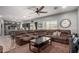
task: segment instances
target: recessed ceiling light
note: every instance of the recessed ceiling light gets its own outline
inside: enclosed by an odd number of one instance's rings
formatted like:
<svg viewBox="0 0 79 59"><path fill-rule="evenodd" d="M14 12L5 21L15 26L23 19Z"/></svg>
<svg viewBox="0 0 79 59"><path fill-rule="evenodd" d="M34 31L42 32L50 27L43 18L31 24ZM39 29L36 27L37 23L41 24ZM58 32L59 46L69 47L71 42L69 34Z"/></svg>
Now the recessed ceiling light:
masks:
<svg viewBox="0 0 79 59"><path fill-rule="evenodd" d="M68 6L62 6L62 8L66 8Z"/></svg>

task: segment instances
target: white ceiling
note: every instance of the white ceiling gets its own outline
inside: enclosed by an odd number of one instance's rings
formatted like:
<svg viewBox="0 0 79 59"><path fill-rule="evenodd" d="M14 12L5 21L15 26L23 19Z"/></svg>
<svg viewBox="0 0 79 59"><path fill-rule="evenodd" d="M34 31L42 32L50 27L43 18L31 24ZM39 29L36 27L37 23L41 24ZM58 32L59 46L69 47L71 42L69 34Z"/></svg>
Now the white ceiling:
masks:
<svg viewBox="0 0 79 59"><path fill-rule="evenodd" d="M78 6L68 6L65 8L60 7L62 6L58 6L58 9L54 10L56 9L53 8L57 6L45 6L45 9L44 7L43 11L47 11L49 13L42 13L39 15L35 13L36 8L41 6L0 6L0 17L4 18L5 19L13 20L14 21L18 21L27 20L39 17L48 16L46 15L51 15L55 14L69 11L74 10L78 8Z"/></svg>

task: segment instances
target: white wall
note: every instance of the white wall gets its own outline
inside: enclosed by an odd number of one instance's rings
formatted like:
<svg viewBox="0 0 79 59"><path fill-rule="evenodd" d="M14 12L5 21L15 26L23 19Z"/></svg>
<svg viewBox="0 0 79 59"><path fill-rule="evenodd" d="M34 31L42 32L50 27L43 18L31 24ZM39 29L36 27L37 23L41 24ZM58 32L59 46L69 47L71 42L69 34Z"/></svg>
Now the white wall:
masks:
<svg viewBox="0 0 79 59"><path fill-rule="evenodd" d="M77 23L78 35L79 33L79 7L78 9L78 19Z"/></svg>
<svg viewBox="0 0 79 59"><path fill-rule="evenodd" d="M62 28L60 25L59 28L62 29L70 29L73 34L74 32L77 33L77 22L78 18L77 20L78 14L77 16L77 11L73 11L71 12L66 13L59 15L61 16L59 22L58 20L59 24L61 20L65 19L69 19L71 22L71 26L68 28Z"/></svg>
<svg viewBox="0 0 79 59"><path fill-rule="evenodd" d="M78 18L77 20L78 16L78 13L76 9L75 11L72 11L60 14L56 15L55 15L44 17L37 19L33 20L36 21L40 22L47 21L52 21L57 20L58 29L64 29L67 30L65 29L71 30L72 33L75 33L73 32L77 33L78 31L78 26L77 28L78 24L77 26L78 22ZM60 21L63 19L69 19L71 22L71 26L68 28L62 28L60 25ZM45 26L44 25L44 27L45 27Z"/></svg>

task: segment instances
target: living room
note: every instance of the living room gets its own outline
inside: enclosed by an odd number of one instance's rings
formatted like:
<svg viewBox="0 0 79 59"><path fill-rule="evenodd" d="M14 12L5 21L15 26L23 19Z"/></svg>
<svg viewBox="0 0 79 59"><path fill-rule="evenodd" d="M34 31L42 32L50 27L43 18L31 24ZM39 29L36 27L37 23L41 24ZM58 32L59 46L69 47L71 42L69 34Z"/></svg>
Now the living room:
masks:
<svg viewBox="0 0 79 59"><path fill-rule="evenodd" d="M43 53L71 53L72 48L71 45L73 44L71 44L69 39L73 39L71 37L73 33L77 33L75 34L79 35L79 7L77 6L0 6L0 30L1 28L0 33L0 38L1 36L0 40L1 44L0 45L1 47L0 48L1 52L8 53L33 53L35 52L40 53L38 52Z"/></svg>

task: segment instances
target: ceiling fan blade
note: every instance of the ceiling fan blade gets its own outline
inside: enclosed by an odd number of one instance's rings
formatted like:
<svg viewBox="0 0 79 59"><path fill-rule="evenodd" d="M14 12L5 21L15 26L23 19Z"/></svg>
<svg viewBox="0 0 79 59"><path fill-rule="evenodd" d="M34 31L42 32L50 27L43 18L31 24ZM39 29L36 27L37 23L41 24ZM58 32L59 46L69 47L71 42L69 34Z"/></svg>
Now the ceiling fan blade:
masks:
<svg viewBox="0 0 79 59"><path fill-rule="evenodd" d="M38 10L40 12L44 7L45 6L41 6Z"/></svg>
<svg viewBox="0 0 79 59"><path fill-rule="evenodd" d="M44 11L40 11L42 12L38 12L41 13L48 13Z"/></svg>

